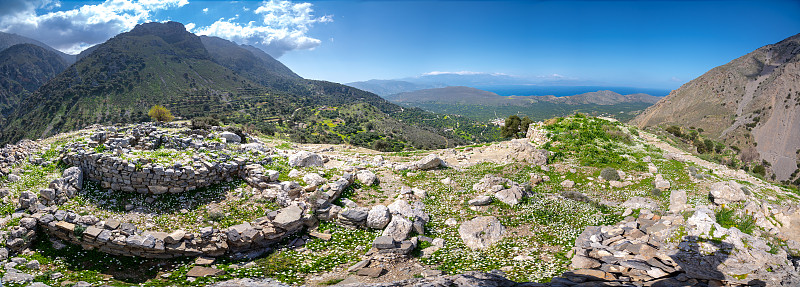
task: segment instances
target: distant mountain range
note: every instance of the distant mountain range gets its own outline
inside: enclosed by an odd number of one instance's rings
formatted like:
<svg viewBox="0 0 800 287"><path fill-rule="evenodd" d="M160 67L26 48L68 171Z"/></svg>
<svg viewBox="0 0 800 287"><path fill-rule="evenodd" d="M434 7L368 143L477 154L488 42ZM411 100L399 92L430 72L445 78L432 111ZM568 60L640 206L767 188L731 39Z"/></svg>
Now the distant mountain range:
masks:
<svg viewBox="0 0 800 287"><path fill-rule="evenodd" d="M347 85L363 90L371 92L381 96L386 96L401 93L427 89L446 87L448 85L433 83L413 83L408 81L396 80L377 80L376 79L365 81L348 83Z"/></svg>
<svg viewBox="0 0 800 287"><path fill-rule="evenodd" d="M544 87L551 86L597 86L602 84L593 81L589 81L566 78L556 75L545 77L530 78L496 73L456 72L432 72L420 76L389 80L372 80L348 83L348 85L372 92L382 96L425 89L438 88L450 86L466 86L475 88L488 87L530 86L533 85Z"/></svg>
<svg viewBox="0 0 800 287"><path fill-rule="evenodd" d="M476 105L515 105L519 106L533 104L543 102L572 105L586 104L607 105L614 105L624 103L645 103L654 104L661 98L641 93L628 95L623 95L607 90L562 97L556 97L551 95L545 96L501 96L495 93L474 88L459 86L441 88L420 90L387 96L385 98L393 102L400 103L422 103L429 102L438 103Z"/></svg>
<svg viewBox="0 0 800 287"><path fill-rule="evenodd" d="M277 132L288 135L298 142L347 142L356 145L396 150L409 146L421 148L438 148L466 142L465 138L457 136L451 127L469 128L472 124L466 119L448 119L417 109L402 108L374 94L336 83L303 79L281 63L262 51L250 46L243 46L215 37L201 37L188 32L182 24L176 22L139 24L132 30L82 52L77 61L33 92L20 94L12 101L18 103L0 129L0 144L14 142L23 138L37 138L84 127L94 123L122 123L148 120L147 111L154 104L166 105L176 116L188 119L204 116L214 116L270 133ZM40 53L39 60L53 58ZM55 67L46 71L59 70Z"/></svg>
<svg viewBox="0 0 800 287"><path fill-rule="evenodd" d="M539 120L580 112L598 115L602 114L617 117L623 120L628 120L640 111L658 101L661 98L640 93L627 95L623 95L610 91L601 91L585 93L571 96L557 97L551 95L545 96L501 96L495 93L470 87L457 86L427 89L390 95L383 97L394 103L421 108L438 113L454 114L484 121L500 117L506 117L510 115L528 116L534 119Z"/></svg>
<svg viewBox="0 0 800 287"><path fill-rule="evenodd" d="M742 150L740 160L759 163L763 160L768 162L767 169L780 181L799 181L798 163L800 159L800 79L800 33L775 44L765 46L721 66L712 69L703 75L685 84L651 107L632 122L642 127L675 125L687 128L692 127L704 130L707 135Z"/></svg>

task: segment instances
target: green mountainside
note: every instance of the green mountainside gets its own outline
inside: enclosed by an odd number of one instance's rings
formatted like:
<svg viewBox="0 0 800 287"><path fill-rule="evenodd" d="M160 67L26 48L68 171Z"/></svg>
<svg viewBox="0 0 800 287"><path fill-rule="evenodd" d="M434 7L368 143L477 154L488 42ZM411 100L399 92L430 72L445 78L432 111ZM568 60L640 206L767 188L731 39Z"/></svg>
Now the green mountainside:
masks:
<svg viewBox="0 0 800 287"><path fill-rule="evenodd" d="M423 148L436 148L496 138L497 128L491 128L478 138L465 131L475 129L488 129L467 119L435 115L416 109L405 109L370 93L336 83L303 79L265 53L259 53L219 38L199 37L186 31L180 22L142 24L93 48L90 54L82 53L80 60L31 95L31 100L24 103L10 115L0 134L0 144L18 141L23 138L37 138L84 127L96 123L127 123L147 120L146 111L156 103L165 106L181 119L209 116L269 134L280 133L302 142L343 142L389 150L401 150L408 147ZM354 111L358 116L339 116L330 111Z"/></svg>
<svg viewBox="0 0 800 287"><path fill-rule="evenodd" d="M11 110L24 100L34 91L66 68L68 64L62 57L51 51L33 44L18 44L1 51L0 52L0 123L3 123L4 116L11 112Z"/></svg>

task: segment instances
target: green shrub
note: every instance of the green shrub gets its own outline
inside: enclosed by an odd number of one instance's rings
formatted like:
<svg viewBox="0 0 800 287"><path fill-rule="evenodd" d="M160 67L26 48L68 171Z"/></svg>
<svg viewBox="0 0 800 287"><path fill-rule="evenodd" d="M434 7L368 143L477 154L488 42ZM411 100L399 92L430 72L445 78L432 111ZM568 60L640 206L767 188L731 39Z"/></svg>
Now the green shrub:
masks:
<svg viewBox="0 0 800 287"><path fill-rule="evenodd" d="M752 235L753 231L756 227L755 220L751 215L737 215L734 209L724 207L719 210L715 213L716 218L716 222L722 227L727 228L735 227L744 233Z"/></svg>
<svg viewBox="0 0 800 287"><path fill-rule="evenodd" d="M171 121L175 118L174 117L169 110L164 107L159 105L155 105L149 110L148 115L149 116L150 116L152 120L160 122L167 122Z"/></svg>
<svg viewBox="0 0 800 287"><path fill-rule="evenodd" d="M605 168L601 171L600 176L604 179L609 181L613 180L617 181L621 180L618 172L616 169L608 167L609 168Z"/></svg>
<svg viewBox="0 0 800 287"><path fill-rule="evenodd" d="M196 117L198 118L193 118L191 121L191 128L194 129L208 129L212 127L213 126L219 126L220 124L219 120L215 118L211 117Z"/></svg>

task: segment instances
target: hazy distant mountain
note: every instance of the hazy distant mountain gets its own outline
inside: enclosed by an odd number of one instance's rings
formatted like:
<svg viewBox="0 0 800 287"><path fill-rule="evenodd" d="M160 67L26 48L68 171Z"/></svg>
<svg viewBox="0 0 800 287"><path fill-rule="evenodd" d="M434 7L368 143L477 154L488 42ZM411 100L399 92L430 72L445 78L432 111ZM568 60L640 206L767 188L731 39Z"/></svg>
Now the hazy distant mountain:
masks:
<svg viewBox="0 0 800 287"><path fill-rule="evenodd" d="M394 80L374 80L347 83L347 85L363 90L371 92L381 96L386 96L394 94L419 90L445 87L447 85L439 83L413 83L408 81Z"/></svg>
<svg viewBox="0 0 800 287"><path fill-rule="evenodd" d="M33 44L40 47L44 48L60 56L67 64L71 64L75 62L77 56L67 54L57 50L39 41L29 38L15 34L9 33L0 32L0 51L4 50L12 46L19 44Z"/></svg>
<svg viewBox="0 0 800 287"><path fill-rule="evenodd" d="M556 97L551 95L547 96L502 96L492 92L469 87L454 86L445 88L427 89L386 96L385 98L395 103L422 108L436 113L453 114L460 115L482 121L498 118L504 118L510 115L528 116L535 120L542 120L554 117L568 115L579 112L595 115L612 116L624 121L629 120L647 107L658 101L659 97L642 94L621 95L614 92L605 90L570 96Z"/></svg>
<svg viewBox="0 0 800 287"><path fill-rule="evenodd" d="M474 88L459 86L441 88L420 90L387 96L385 98L393 102L400 103L422 103L429 102L445 104L492 105L525 105L543 102L572 105L586 104L607 105L612 105L624 103L647 103L652 104L657 102L661 98L640 93L628 95L623 95L607 90L562 97L548 96L501 96L495 93Z"/></svg>
<svg viewBox="0 0 800 287"><path fill-rule="evenodd" d="M515 85L530 84L533 82L531 79L503 74L495 73L458 72L432 72L421 76L405 78L399 80L415 83L433 83L444 84L448 86L479 86L502 85Z"/></svg>
<svg viewBox="0 0 800 287"><path fill-rule="evenodd" d="M683 85L636 118L634 122L640 126L663 126L674 125L701 128L710 136L745 151L743 155L758 153L756 157L746 155L743 159L769 162L777 180L795 180L798 175L796 171L800 160L800 79L800 33L775 44L765 46L721 66L714 68L703 75Z"/></svg>
<svg viewBox="0 0 800 287"><path fill-rule="evenodd" d="M602 86L602 83L568 78L557 75L546 76L542 77L522 77L498 73L458 72L431 72L420 76L389 80L371 80L358 82L348 83L348 85L372 92L377 94L383 96L426 89L439 88L451 86L464 86L478 88L493 86L496 87L512 87L537 86L541 87L554 86Z"/></svg>

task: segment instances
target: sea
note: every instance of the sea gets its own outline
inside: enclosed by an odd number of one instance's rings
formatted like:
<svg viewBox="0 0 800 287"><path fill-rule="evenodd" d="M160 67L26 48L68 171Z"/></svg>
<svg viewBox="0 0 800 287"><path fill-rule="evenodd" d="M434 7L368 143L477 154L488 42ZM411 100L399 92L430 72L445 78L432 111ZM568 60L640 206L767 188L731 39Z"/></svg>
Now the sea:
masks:
<svg viewBox="0 0 800 287"><path fill-rule="evenodd" d="M593 86L547 86L525 85L496 85L492 86L476 86L475 88L492 92L502 96L538 96L553 95L557 97L570 96L590 92L594 92L602 90L609 90L624 95L638 93L643 93L655 96L662 97L668 95L671 90L665 89L642 88L632 87Z"/></svg>

